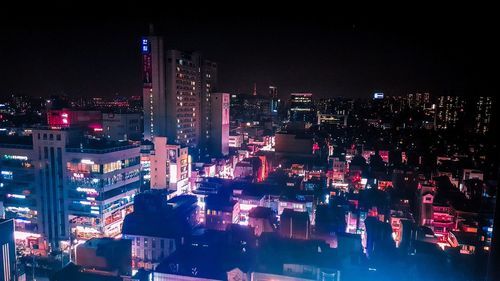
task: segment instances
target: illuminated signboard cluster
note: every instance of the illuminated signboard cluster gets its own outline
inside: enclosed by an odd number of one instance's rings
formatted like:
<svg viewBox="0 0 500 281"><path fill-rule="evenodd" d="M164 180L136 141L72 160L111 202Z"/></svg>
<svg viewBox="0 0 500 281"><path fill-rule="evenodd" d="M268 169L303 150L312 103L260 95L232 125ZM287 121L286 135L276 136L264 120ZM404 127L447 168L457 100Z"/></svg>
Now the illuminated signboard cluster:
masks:
<svg viewBox="0 0 500 281"><path fill-rule="evenodd" d="M28 158L27 156L13 155L4 155L4 159L9 160L21 160L25 161L29 159Z"/></svg>

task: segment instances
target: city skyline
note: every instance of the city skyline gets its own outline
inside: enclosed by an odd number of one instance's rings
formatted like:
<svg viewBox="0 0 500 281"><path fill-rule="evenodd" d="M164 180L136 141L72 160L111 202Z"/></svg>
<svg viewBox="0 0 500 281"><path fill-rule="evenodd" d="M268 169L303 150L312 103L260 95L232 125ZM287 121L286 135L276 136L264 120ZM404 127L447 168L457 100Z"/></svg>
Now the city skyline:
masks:
<svg viewBox="0 0 500 281"><path fill-rule="evenodd" d="M497 134L498 98L494 95L493 74L482 63L493 65L489 17L476 21L450 10L412 8L411 17L406 11L379 13L372 9L366 16L359 11L311 3L260 5L246 2L229 12L213 3L177 2L162 8L153 1L137 4L128 1L109 5L42 3L49 13L32 5L7 11L12 18L0 17L0 266L0 281L163 281L167 280L214 281L354 281L358 280L495 281L500 279L498 179L500 170Z"/></svg>

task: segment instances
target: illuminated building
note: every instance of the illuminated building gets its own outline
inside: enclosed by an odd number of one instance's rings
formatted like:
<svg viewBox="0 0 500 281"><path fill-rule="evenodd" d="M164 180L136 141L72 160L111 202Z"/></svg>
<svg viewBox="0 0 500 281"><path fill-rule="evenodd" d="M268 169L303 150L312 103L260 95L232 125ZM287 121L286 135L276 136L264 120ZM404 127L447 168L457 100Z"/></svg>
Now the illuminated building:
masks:
<svg viewBox="0 0 500 281"><path fill-rule="evenodd" d="M111 140L141 140L143 131L142 125L143 125L142 117L140 113L102 113L102 127L104 136Z"/></svg>
<svg viewBox="0 0 500 281"><path fill-rule="evenodd" d="M269 86L269 95L271 99L271 113L273 116L277 116L278 115L281 108L281 101L278 97L278 88L274 86Z"/></svg>
<svg viewBox="0 0 500 281"><path fill-rule="evenodd" d="M171 140L176 143L193 147L198 146L200 139L200 131L201 117L200 104L201 82L201 55L198 53L189 53L176 50L169 50L165 52L166 62L165 69L166 101L166 136Z"/></svg>
<svg viewBox="0 0 500 281"><path fill-rule="evenodd" d="M292 93L290 97L289 103L290 103L289 107L288 120L291 122L303 122L314 123L316 115L313 102L312 93Z"/></svg>
<svg viewBox="0 0 500 281"><path fill-rule="evenodd" d="M34 151L31 146L21 140L13 141L14 144L0 144L0 185L1 194L6 217L14 219L16 231L18 232L18 244L29 248L30 240L34 244L38 244L39 231L38 212L38 205L36 191L34 155ZM23 137L24 140L31 140L31 137Z"/></svg>
<svg viewBox="0 0 500 281"><path fill-rule="evenodd" d="M315 210L314 212L315 206L314 199L312 195L295 195L295 197L289 198L282 196L279 200L278 211L278 215L282 216L281 215L285 209L290 209L294 211L308 213L310 222L313 226L315 222Z"/></svg>
<svg viewBox="0 0 500 281"><path fill-rule="evenodd" d="M459 122L463 119L465 103L464 99L458 96L440 96L438 99L437 104L435 124L435 127L439 129L445 129L456 128L459 124Z"/></svg>
<svg viewBox="0 0 500 281"><path fill-rule="evenodd" d="M3 220L5 219L0 219L0 245L1 249L0 256L0 281L6 281L17 280L16 276L16 251L14 237L14 221L11 219Z"/></svg>
<svg viewBox="0 0 500 281"><path fill-rule="evenodd" d="M435 203L433 203L432 213L432 220L431 225L435 234L438 238L440 242L445 242L448 238L448 233L455 228L455 215L454 210L451 206Z"/></svg>
<svg viewBox="0 0 500 281"><path fill-rule="evenodd" d="M72 237L77 240L103 236L115 236L120 233L121 221L131 205L134 196L139 190L139 171L140 167L139 146L121 142L98 141L83 138L82 131L69 128L55 129L34 129L26 144L11 144L16 142L15 137L11 142L0 145L0 151L2 155L2 166L7 167L3 180L10 178L17 186L9 194L9 200L5 200L10 215L16 218L19 237L24 237L31 245L38 244L40 250L49 250L44 242L48 242L53 250L60 247L59 242L68 240ZM43 241L36 241L39 237Z"/></svg>
<svg viewBox="0 0 500 281"><path fill-rule="evenodd" d="M228 138L228 146L231 147L235 148L239 148L242 146L243 142L243 135L229 135Z"/></svg>
<svg viewBox="0 0 500 281"><path fill-rule="evenodd" d="M334 114L320 113L318 110L317 115L317 124L320 125L332 125L347 126L347 117L349 116L345 115Z"/></svg>
<svg viewBox="0 0 500 281"><path fill-rule="evenodd" d="M139 145L97 143L93 145L82 148L67 147L64 157L66 164L67 179L68 213L71 234L78 240L85 240L95 237L115 237L120 235L124 217L133 210L133 199L140 189L140 149Z"/></svg>
<svg viewBox="0 0 500 281"><path fill-rule="evenodd" d="M228 93L213 93L211 97L211 118L210 132L211 130L210 139L210 150L211 154L215 156L228 155L229 151L229 140L230 96Z"/></svg>
<svg viewBox="0 0 500 281"><path fill-rule="evenodd" d="M346 172L346 161L339 160L341 159L337 157L336 157L334 158L333 159L333 163L332 167L333 171L332 176L333 181L342 182L344 181Z"/></svg>
<svg viewBox="0 0 500 281"><path fill-rule="evenodd" d="M87 128L92 130L96 128L102 128L102 113L99 111L81 110L77 110L62 108L64 109L52 109L47 112L47 123L51 128L72 127L76 127Z"/></svg>
<svg viewBox="0 0 500 281"><path fill-rule="evenodd" d="M492 110L493 99L490 97L480 96L476 102L475 111L475 115L474 119L475 123L475 132L481 134L487 133L490 129Z"/></svg>
<svg viewBox="0 0 500 281"><path fill-rule="evenodd" d="M210 229L221 230L225 230L229 224L236 224L239 222L240 212L240 203L236 200L229 200L226 198L215 195L209 195L205 200L205 224L206 228Z"/></svg>
<svg viewBox="0 0 500 281"><path fill-rule="evenodd" d="M418 224L419 226L426 225L430 225L432 221L432 206L434 202L434 199L436 187L434 185L420 184L419 186L420 192L418 198L417 196L418 202L418 211L419 209L418 217L419 219Z"/></svg>
<svg viewBox="0 0 500 281"><path fill-rule="evenodd" d="M191 161L187 147L181 147L180 145L167 143L167 138L163 137L155 137L154 142L154 148L151 152L150 159L150 171L151 175L150 182L151 189L167 189L179 193L187 192L190 188L189 183L189 179L191 175Z"/></svg>
<svg viewBox="0 0 500 281"><path fill-rule="evenodd" d="M207 148L211 140L211 124L214 120L209 117L211 117L212 103L212 99L211 95L217 90L217 63L206 60L203 60L201 64L201 89L201 129L200 127L201 132L200 137L203 148ZM209 151L205 151L206 154Z"/></svg>
<svg viewBox="0 0 500 281"><path fill-rule="evenodd" d="M176 50L164 50L163 37L151 35L141 38L141 50L143 57L143 87L144 121L144 138L151 140L156 136L166 136L173 142L195 148L207 135L207 119L202 120L202 113L208 113L210 94L216 86L217 72L217 67L215 63L203 60L201 54L196 52L184 52ZM201 128L205 129L202 135Z"/></svg>
<svg viewBox="0 0 500 281"><path fill-rule="evenodd" d="M143 98L144 120L144 138L150 140L155 136L166 136L166 103L165 96L166 94L164 52L163 38L158 36L150 35L141 39L142 68L143 76ZM154 32L150 29L150 33Z"/></svg>

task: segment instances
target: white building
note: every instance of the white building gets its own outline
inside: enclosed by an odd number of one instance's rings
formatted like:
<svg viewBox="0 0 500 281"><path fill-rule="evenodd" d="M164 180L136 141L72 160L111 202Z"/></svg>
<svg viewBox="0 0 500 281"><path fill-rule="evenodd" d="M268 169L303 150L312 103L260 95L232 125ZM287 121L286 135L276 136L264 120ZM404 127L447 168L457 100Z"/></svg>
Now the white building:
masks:
<svg viewBox="0 0 500 281"><path fill-rule="evenodd" d="M168 189L181 193L186 192L190 189L189 180L191 173L191 161L187 147L182 147L179 145L167 143L167 138L163 137L154 137L154 148L151 153L150 158L151 180L150 184L152 189Z"/></svg>

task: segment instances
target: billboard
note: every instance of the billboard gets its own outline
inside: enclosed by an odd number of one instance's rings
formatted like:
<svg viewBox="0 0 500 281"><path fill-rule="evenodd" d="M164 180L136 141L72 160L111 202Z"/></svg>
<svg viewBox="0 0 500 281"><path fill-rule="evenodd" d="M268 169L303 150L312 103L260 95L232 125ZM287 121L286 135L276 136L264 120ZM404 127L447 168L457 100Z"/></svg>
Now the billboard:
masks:
<svg viewBox="0 0 500 281"><path fill-rule="evenodd" d="M373 95L373 99L383 99L384 97L384 93L378 92L380 93L374 93Z"/></svg>
<svg viewBox="0 0 500 281"><path fill-rule="evenodd" d="M151 46L150 41L146 38L142 38L141 43L141 51L143 58L143 80L144 88L151 88L152 80L152 65L151 50Z"/></svg>

